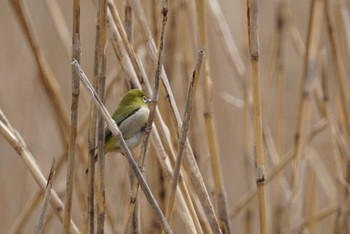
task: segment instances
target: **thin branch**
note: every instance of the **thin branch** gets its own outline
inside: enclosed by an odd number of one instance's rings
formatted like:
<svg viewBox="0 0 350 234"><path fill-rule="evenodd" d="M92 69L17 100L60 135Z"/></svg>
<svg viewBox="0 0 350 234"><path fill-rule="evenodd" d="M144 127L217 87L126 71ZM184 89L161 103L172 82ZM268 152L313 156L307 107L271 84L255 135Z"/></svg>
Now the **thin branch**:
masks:
<svg viewBox="0 0 350 234"><path fill-rule="evenodd" d="M80 85L79 78L76 74L72 68L72 90L71 113L71 124L70 131L69 154L67 174L66 181L66 191L65 212L64 225L63 229L63 233L69 233L69 222L71 218L72 200L73 192L73 188L75 169L76 140L77 136L78 109L80 89ZM73 46L72 51L72 58L80 62L81 55L80 36L80 0L74 0L73 5L73 33L72 42Z"/></svg>
<svg viewBox="0 0 350 234"><path fill-rule="evenodd" d="M267 215L266 199L265 182L265 161L264 157L263 136L262 120L261 103L260 86L259 69L259 39L258 16L258 0L248 0L247 9L248 25L249 41L250 57L252 73L253 93L253 108L254 132L256 155L256 183L258 191L258 199L259 203L260 233L265 234L269 232L268 226Z"/></svg>
<svg viewBox="0 0 350 234"><path fill-rule="evenodd" d="M302 181L299 174L299 167L303 157L308 135L307 131L310 124L312 109L310 92L316 78L316 65L319 53L319 49L322 26L324 1L320 0L314 0L311 2L310 15L306 51L304 59L302 78L300 89L300 101L298 110L297 127L295 135L295 142L294 147L295 161L293 166L292 181L292 197L290 202L291 210L298 207L297 203L298 201L297 197L299 185ZM290 224L292 229L298 223L299 215L297 212L290 212L291 217Z"/></svg>
<svg viewBox="0 0 350 234"><path fill-rule="evenodd" d="M194 100L197 88L204 55L204 51L200 50L198 53L197 63L194 71L192 75L192 79L189 84L187 94L185 110L183 121L183 123L180 134L179 141L179 147L176 162L174 168L174 174L171 185L170 195L167 207L166 218L171 223L172 216L175 200L175 194L178 182L180 175L180 170L182 162L184 148L188 130L192 114L193 104L194 106Z"/></svg>
<svg viewBox="0 0 350 234"><path fill-rule="evenodd" d="M28 199L23 206L23 207L17 216L13 224L10 229L10 230L6 233L11 234L21 233L23 227L29 219L31 217L32 213L36 208L40 206L40 202L41 202L44 195L41 190L40 190L30 195Z"/></svg>
<svg viewBox="0 0 350 234"><path fill-rule="evenodd" d="M107 60L106 59L106 40L107 4L107 0L99 0L98 2L97 13L98 17L96 25L96 35L96 40L97 38L95 52L96 50L95 59L97 67L97 92L101 101L104 103L105 95L106 69ZM98 158L97 183L97 191L96 195L97 203L97 234L104 234L105 210L105 158L104 147L105 143L104 140L105 134L104 132L105 128L103 119L100 112L97 112L97 128L98 150Z"/></svg>
<svg viewBox="0 0 350 234"><path fill-rule="evenodd" d="M40 214L39 219L35 228L35 232L33 233L38 234L43 233L43 226L44 220L46 215L49 202L50 198L50 195L52 187L52 180L54 179L55 171L55 158L53 158L53 160L50 171L46 186L44 199L41 210Z"/></svg>
<svg viewBox="0 0 350 234"><path fill-rule="evenodd" d="M213 81L211 77L210 65L209 56L207 50L207 55L204 61L204 76L203 89L204 114L205 128L207 140L211 162L212 174L214 182L214 194L217 206L218 214L220 223L221 231L224 233L230 233L230 228L228 220L228 208L226 191L224 185L220 160L219 149L217 141L217 136L213 110L214 106L213 99ZM197 0L197 13L199 32L199 46L208 49L207 28L205 13L205 0Z"/></svg>

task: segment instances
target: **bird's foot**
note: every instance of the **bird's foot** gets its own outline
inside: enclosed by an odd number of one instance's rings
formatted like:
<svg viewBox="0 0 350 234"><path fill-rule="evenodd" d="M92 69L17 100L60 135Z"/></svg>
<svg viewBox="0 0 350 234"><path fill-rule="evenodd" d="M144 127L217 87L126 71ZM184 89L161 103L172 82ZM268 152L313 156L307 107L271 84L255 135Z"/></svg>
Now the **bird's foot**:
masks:
<svg viewBox="0 0 350 234"><path fill-rule="evenodd" d="M145 126L144 129L145 132L150 133L152 129L152 125L148 126Z"/></svg>

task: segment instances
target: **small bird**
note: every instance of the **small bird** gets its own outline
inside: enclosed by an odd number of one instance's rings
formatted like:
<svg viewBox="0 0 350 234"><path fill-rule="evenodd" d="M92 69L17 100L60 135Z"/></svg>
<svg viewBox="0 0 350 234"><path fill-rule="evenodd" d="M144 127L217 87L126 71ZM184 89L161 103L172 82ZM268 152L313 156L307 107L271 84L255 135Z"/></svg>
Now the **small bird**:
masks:
<svg viewBox="0 0 350 234"><path fill-rule="evenodd" d="M149 114L150 113L149 104L153 101L148 98L142 90L136 89L132 89L123 96L121 101L118 107L112 116L113 120L115 121L119 128L128 147L131 150L138 146L141 141L142 137L144 131L146 131L145 126L148 120ZM105 153L112 152L122 152L117 141L108 128L106 128L105 133L105 148L104 146Z"/></svg>

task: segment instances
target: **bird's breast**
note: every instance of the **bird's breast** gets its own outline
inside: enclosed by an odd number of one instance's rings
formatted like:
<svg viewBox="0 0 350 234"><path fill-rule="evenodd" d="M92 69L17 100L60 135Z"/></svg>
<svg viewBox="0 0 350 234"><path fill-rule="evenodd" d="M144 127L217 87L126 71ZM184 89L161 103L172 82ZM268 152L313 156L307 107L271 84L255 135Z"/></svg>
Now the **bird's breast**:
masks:
<svg viewBox="0 0 350 234"><path fill-rule="evenodd" d="M150 111L148 107L141 106L135 113L131 115L126 119L119 125L119 128L123 135L124 139L128 139L139 133L140 131L148 121L149 113Z"/></svg>

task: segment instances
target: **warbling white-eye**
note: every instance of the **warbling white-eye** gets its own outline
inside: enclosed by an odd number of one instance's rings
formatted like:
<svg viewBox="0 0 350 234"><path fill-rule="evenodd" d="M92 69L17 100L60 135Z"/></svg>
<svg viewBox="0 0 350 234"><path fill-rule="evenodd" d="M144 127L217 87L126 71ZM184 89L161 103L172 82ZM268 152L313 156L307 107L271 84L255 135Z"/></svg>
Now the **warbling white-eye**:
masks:
<svg viewBox="0 0 350 234"><path fill-rule="evenodd" d="M132 89L123 96L121 101L118 107L114 113L113 113L112 117L118 126L128 147L131 150L138 146L141 141L143 133L145 130L145 126L148 120L149 114L150 113L149 104L153 101L148 98L142 90L136 89ZM117 141L107 127L105 134L105 153L112 152L121 152L119 145Z"/></svg>

